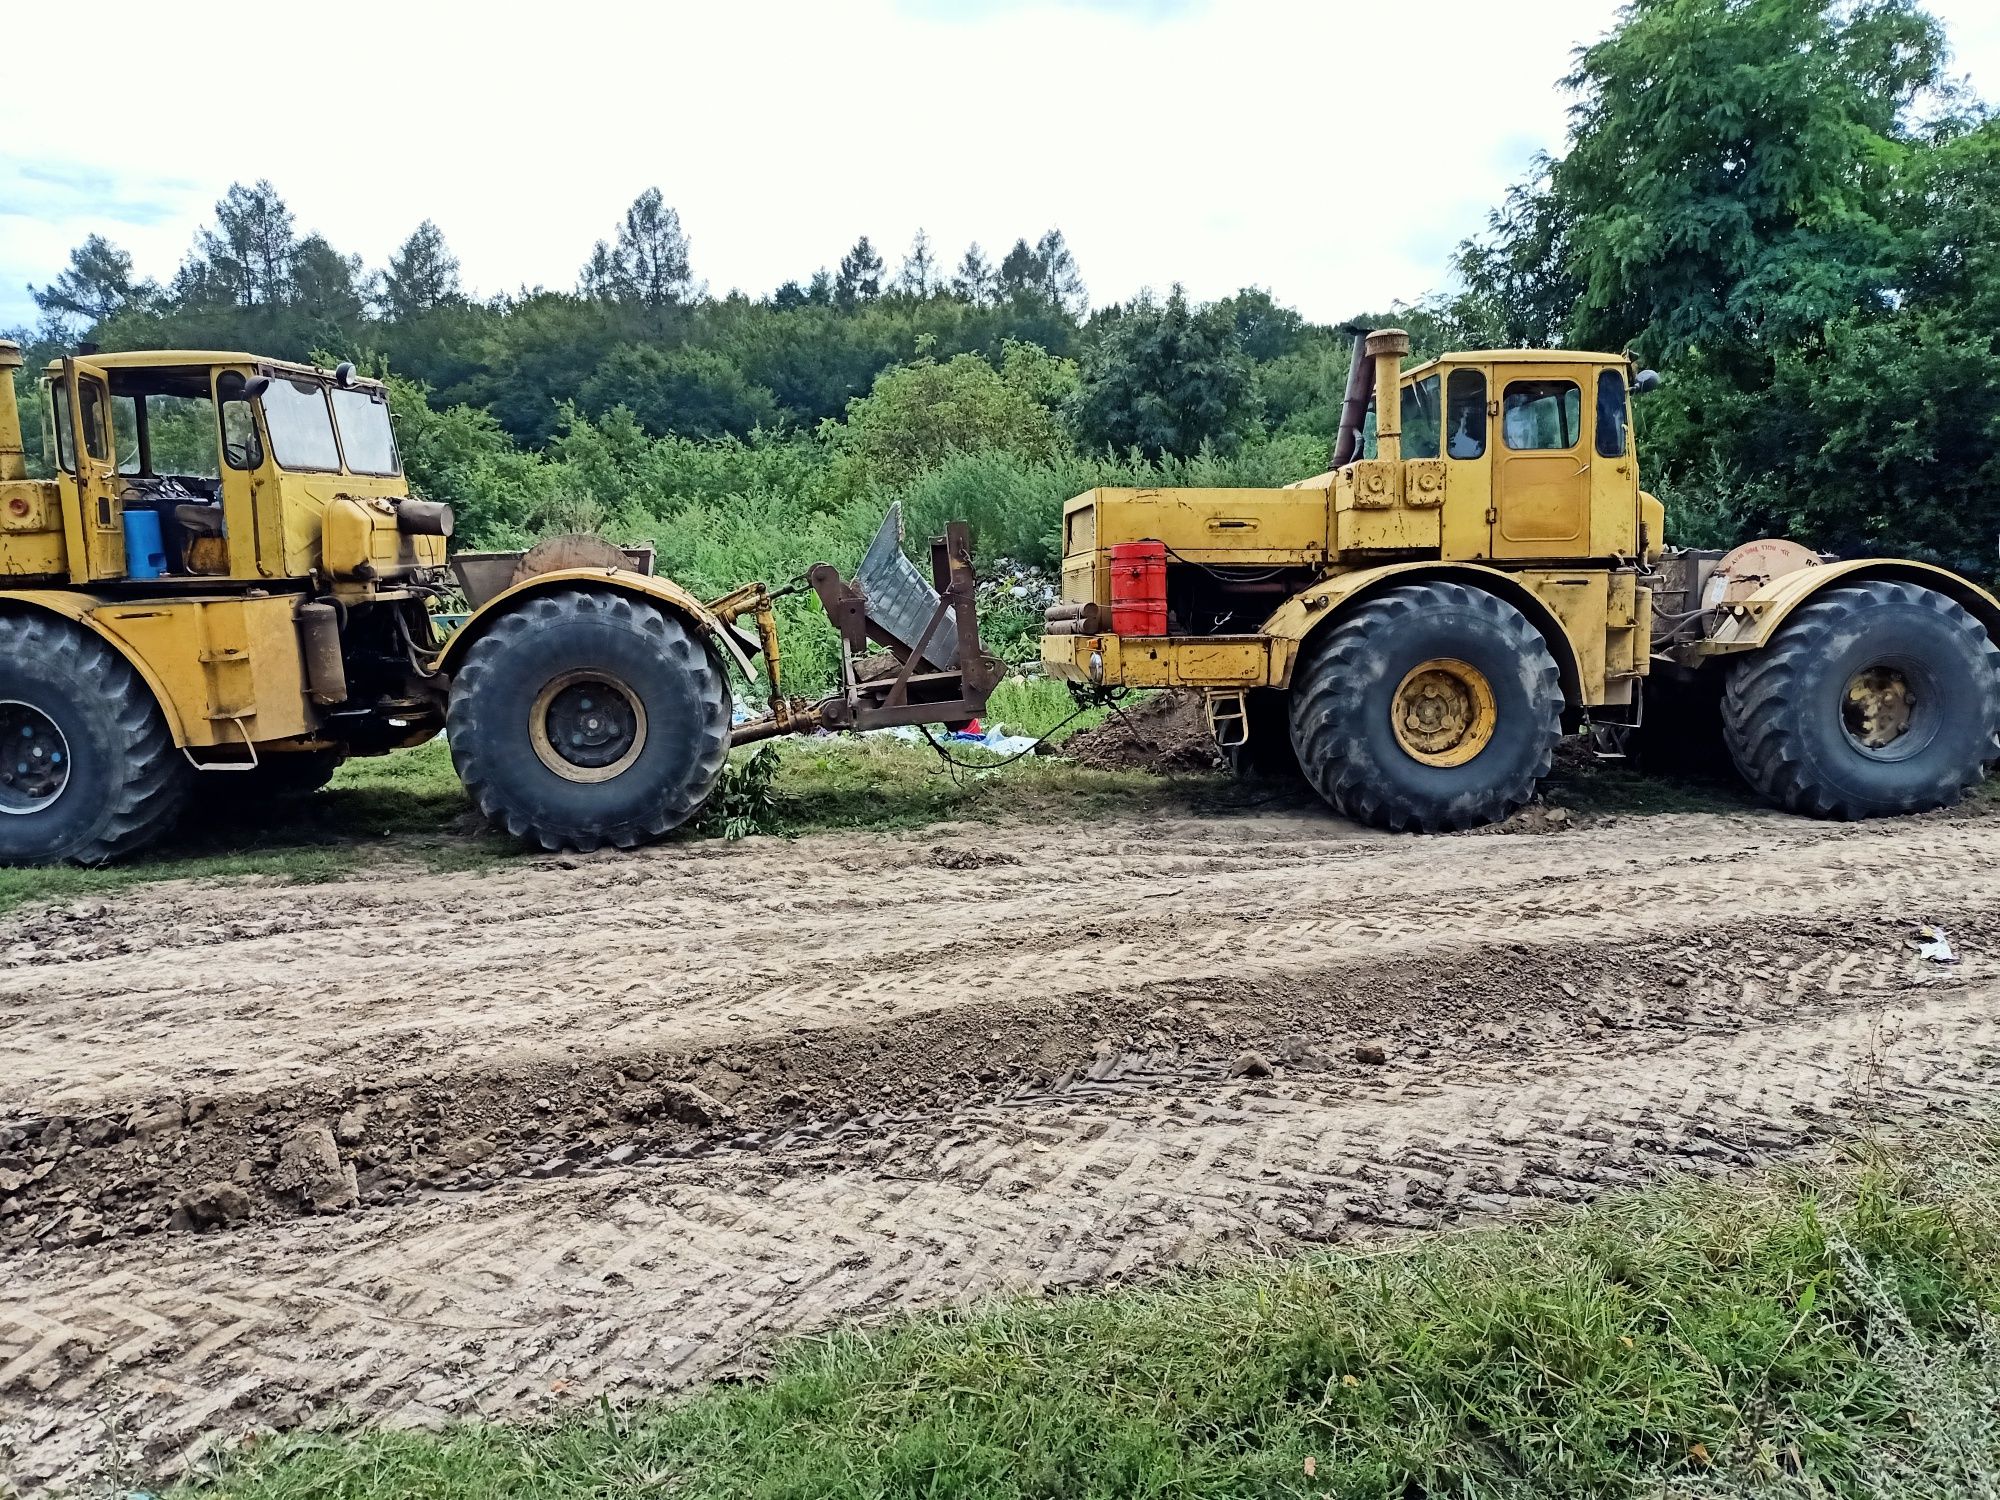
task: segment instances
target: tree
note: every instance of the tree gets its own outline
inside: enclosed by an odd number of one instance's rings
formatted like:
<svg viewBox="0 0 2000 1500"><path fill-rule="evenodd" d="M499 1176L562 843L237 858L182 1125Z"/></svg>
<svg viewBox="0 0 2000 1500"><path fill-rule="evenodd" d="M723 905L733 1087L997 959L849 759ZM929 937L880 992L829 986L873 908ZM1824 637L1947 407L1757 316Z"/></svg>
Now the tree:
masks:
<svg viewBox="0 0 2000 1500"><path fill-rule="evenodd" d="M27 288L44 316L63 328L73 320L94 329L150 290L134 280L132 256L99 235L93 234L70 253L69 266L47 286Z"/></svg>
<svg viewBox="0 0 2000 1500"><path fill-rule="evenodd" d="M851 308L859 302L870 301L880 295L885 262L864 234L842 259L834 283L834 302L840 307Z"/></svg>
<svg viewBox="0 0 2000 1500"><path fill-rule="evenodd" d="M1952 83L1942 29L1910 0L1631 0L1611 35L1582 53L1568 84L1579 95L1565 147L1512 192L1482 239L1461 249L1464 296L1446 310L1450 321L1498 321L1513 340L1635 349L1668 377L1640 409L1647 473L1670 504L1669 527L1696 516L1714 541L1779 531L1836 551L1907 551L1989 571L1991 538L2000 518L2000 384L1992 335L2000 305L2000 126Z"/></svg>
<svg viewBox="0 0 2000 1500"><path fill-rule="evenodd" d="M195 252L176 278L175 291L185 300L253 307L277 305L290 299L292 262L297 246L293 215L270 181L261 179L251 188L235 182L216 206L216 225L197 232Z"/></svg>
<svg viewBox="0 0 2000 1500"><path fill-rule="evenodd" d="M927 233L920 227L916 232L897 277L897 289L918 297L929 297L937 288L938 274Z"/></svg>
<svg viewBox="0 0 2000 1500"><path fill-rule="evenodd" d="M464 300L459 279L460 263L450 252L436 223L426 218L390 257L381 285L384 311L392 320L406 320Z"/></svg>
<svg viewBox="0 0 2000 1500"><path fill-rule="evenodd" d="M996 289L995 273L976 240L968 247L953 276L951 285L954 295L976 306L984 305L990 301Z"/></svg>
<svg viewBox="0 0 2000 1500"><path fill-rule="evenodd" d="M701 349L663 350L654 346L625 345L610 353L578 394L582 408L596 417L623 406L647 433L657 436L672 434L698 439L746 435L760 426L775 426L780 415L771 391L746 379L741 370L721 354Z"/></svg>
<svg viewBox="0 0 2000 1500"><path fill-rule="evenodd" d="M366 281L361 257L340 255L325 238L315 233L296 243L291 259L290 300L302 310L325 323L344 329L356 327L364 314Z"/></svg>
<svg viewBox="0 0 2000 1500"><path fill-rule="evenodd" d="M627 211L617 231L615 243L599 240L581 274L581 289L585 296L658 308L689 300L695 291L688 244L676 210L664 204L660 188L651 187L637 197Z"/></svg>
<svg viewBox="0 0 2000 1500"><path fill-rule="evenodd" d="M1911 109L1921 98L1947 95L1943 30L1909 0L1633 0L1613 34L1583 52L1566 86L1578 94L1566 153L1510 196L1484 243L1469 248L1464 263L1472 286L1549 323L1549 294L1570 304L1563 333L1585 347L1617 348L1633 341L1661 361L1694 346L1790 339L1881 296L1894 249L1880 209L1893 200L1896 168L1920 133Z"/></svg>
<svg viewBox="0 0 2000 1500"><path fill-rule="evenodd" d="M1164 305L1145 294L1109 323L1083 359L1078 390L1069 407L1081 442L1117 452L1136 451L1149 458L1194 456L1205 444L1227 451L1256 423L1259 414L1254 375L1229 314L1217 308L1194 309L1177 284Z"/></svg>
<svg viewBox="0 0 2000 1500"><path fill-rule="evenodd" d="M900 484L960 453L1004 452L1029 461L1052 460L1069 445L1063 424L1041 395L1067 384L1061 373L1045 366L1069 362L1015 356L1012 366L999 371L977 355L963 353L941 364L927 354L878 373L868 394L849 403L845 424L826 423L822 429L837 450L854 462L867 479L887 485Z"/></svg>
<svg viewBox="0 0 2000 1500"><path fill-rule="evenodd" d="M1081 315L1088 303L1081 276L1060 230L1051 228L1031 247L1025 239L1018 239L999 266L996 278L997 290L1003 297L1043 299L1072 316Z"/></svg>
<svg viewBox="0 0 2000 1500"><path fill-rule="evenodd" d="M1217 313L1231 320L1245 355L1258 364L1267 363L1297 351L1306 341L1306 326L1298 311L1278 305L1269 293L1251 286L1214 305Z"/></svg>

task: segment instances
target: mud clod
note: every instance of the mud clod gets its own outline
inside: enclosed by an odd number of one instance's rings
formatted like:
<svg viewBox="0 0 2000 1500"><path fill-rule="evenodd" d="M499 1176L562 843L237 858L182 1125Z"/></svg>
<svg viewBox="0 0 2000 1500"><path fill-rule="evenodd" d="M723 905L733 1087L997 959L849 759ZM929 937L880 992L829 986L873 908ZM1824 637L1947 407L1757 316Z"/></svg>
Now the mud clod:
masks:
<svg viewBox="0 0 2000 1500"><path fill-rule="evenodd" d="M316 1212L336 1212L355 1206L359 1195L355 1168L340 1157L333 1132L324 1122L301 1125L282 1143L269 1184L276 1196L294 1198L301 1206Z"/></svg>
<svg viewBox="0 0 2000 1500"><path fill-rule="evenodd" d="M666 1084L659 1089L662 1111L675 1120L692 1126L705 1127L718 1123L729 1115L729 1110L720 1100L702 1088L685 1084Z"/></svg>
<svg viewBox="0 0 2000 1500"><path fill-rule="evenodd" d="M155 1103L132 1113L125 1122L126 1129L135 1136L149 1136L181 1129L186 1121L183 1106L179 1100L173 1099Z"/></svg>
<svg viewBox="0 0 2000 1500"><path fill-rule="evenodd" d="M253 1207L250 1195L237 1183L227 1180L217 1180L205 1183L182 1194L174 1202L170 1222L171 1228L196 1231L249 1219Z"/></svg>

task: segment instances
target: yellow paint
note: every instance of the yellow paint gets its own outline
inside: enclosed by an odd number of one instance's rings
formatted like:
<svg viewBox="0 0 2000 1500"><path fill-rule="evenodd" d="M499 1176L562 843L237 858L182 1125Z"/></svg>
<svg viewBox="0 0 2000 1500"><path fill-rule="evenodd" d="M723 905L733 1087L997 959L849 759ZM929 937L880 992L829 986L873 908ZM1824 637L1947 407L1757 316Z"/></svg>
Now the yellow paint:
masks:
<svg viewBox="0 0 2000 1500"><path fill-rule="evenodd" d="M287 378L331 389L332 372L237 352L138 351L58 361L47 369L48 388L61 390L69 466L52 481L0 480L0 575L25 581L66 580L70 586L0 590L0 602L68 618L112 644L140 675L158 702L177 745L247 759L250 746L294 745L325 727L307 694L295 612L315 579L349 608L407 608L409 578L436 575L445 559L446 539L402 534L391 502L409 493L401 476L290 473L278 465L259 407L252 412L258 461L250 468L233 468L221 452L221 405L217 404L220 499L228 539L199 542L200 566L151 590L120 598L102 586L126 579L121 496L131 481L118 473L111 405L149 387L147 371L173 371L169 384L206 386L212 398L223 376ZM330 514L338 517L332 529L345 576L330 577L322 553ZM436 714L413 705L410 737L434 733ZM181 592L198 573L200 593ZM380 390L378 382L356 381L361 389Z"/></svg>
<svg viewBox="0 0 2000 1500"><path fill-rule="evenodd" d="M1316 490L1203 488L1173 489L1100 488L1070 501L1064 509L1071 536L1079 524L1087 528L1090 540L1065 549L1105 553L1116 544L1144 540L1160 540L1184 560L1217 564L1266 565L1321 562L1327 556L1328 520L1327 493ZM1072 522L1073 514L1087 506L1092 514L1090 521Z"/></svg>
<svg viewBox="0 0 2000 1500"><path fill-rule="evenodd" d="M1996 640L2000 640L2000 599L1957 574L1922 562L1888 559L1856 559L1803 569L1774 579L1738 603L1730 606L1711 635L1686 650L1694 658L1736 654L1764 646L1795 610L1826 589L1878 579L1909 582L1942 593L1965 607Z"/></svg>
<svg viewBox="0 0 2000 1500"><path fill-rule="evenodd" d="M451 637L440 659L440 669L448 673L455 670L464 653L492 621L525 599L541 593L582 585L625 593L664 604L717 646L746 677L755 675L745 651L706 604L670 579L604 568L573 568L535 575L497 595L469 617Z"/></svg>
<svg viewBox="0 0 2000 1500"><path fill-rule="evenodd" d="M1272 608L1255 637L1229 637L1231 651L1212 657L1202 635L1121 641L1116 637L1048 637L1042 651L1049 672L1069 680L1088 681L1092 653L1100 657L1102 684L1199 685L1226 692L1255 686L1287 687L1300 642L1370 590L1404 581L1454 579L1506 598L1550 641L1572 710L1628 703L1650 664L1650 594L1636 585L1642 520L1647 550L1657 554L1663 517L1657 501L1640 495L1630 404L1631 363L1622 356L1561 351L1468 350L1402 372L1394 338L1383 336L1368 346L1377 371L1375 452L1341 468L1277 490L1098 489L1065 505L1062 598L1110 603L1109 549L1119 541L1157 539L1169 545L1169 599L1175 600L1175 569L1188 562L1296 569L1295 591ZM1532 426L1516 415L1509 446L1508 390L1525 381L1573 387L1567 402L1543 409ZM1435 377L1439 433L1403 430L1401 392ZM1599 432L1598 387L1608 372L1624 385L1621 421ZM1217 542L1223 520L1257 517L1257 528ZM1270 644L1267 654L1243 648L1256 640Z"/></svg>
<svg viewBox="0 0 2000 1500"><path fill-rule="evenodd" d="M1277 685L1289 680L1295 643L1261 637L1177 637L1047 636L1042 639L1041 658L1046 674L1059 680L1092 683L1091 660L1094 653L1103 659L1103 681L1143 687L1238 688Z"/></svg>
<svg viewBox="0 0 2000 1500"><path fill-rule="evenodd" d="M1497 724L1496 700L1489 681L1475 666L1455 658L1431 658L1410 669L1397 686L1390 705L1390 726L1400 748L1421 763L1446 768L1468 763L1490 743Z"/></svg>

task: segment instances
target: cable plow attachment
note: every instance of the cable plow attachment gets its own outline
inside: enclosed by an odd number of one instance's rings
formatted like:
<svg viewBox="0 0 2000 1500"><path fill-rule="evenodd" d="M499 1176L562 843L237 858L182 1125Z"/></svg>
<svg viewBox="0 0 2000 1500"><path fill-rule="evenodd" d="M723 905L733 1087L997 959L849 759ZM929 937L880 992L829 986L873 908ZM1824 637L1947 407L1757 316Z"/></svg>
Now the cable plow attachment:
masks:
<svg viewBox="0 0 2000 1500"><path fill-rule="evenodd" d="M738 745L811 730L859 730L932 723L960 723L980 716L1005 669L979 642L975 575L968 524L954 521L931 544L932 578L928 582L903 553L900 504L892 505L852 580L828 563L815 564L802 582L775 591L758 582L710 603L709 612L726 623L750 616L758 635L770 696L770 712L733 727L730 743ZM780 690L780 659L774 600L809 587L816 593L841 642L841 689L821 699L786 698Z"/></svg>

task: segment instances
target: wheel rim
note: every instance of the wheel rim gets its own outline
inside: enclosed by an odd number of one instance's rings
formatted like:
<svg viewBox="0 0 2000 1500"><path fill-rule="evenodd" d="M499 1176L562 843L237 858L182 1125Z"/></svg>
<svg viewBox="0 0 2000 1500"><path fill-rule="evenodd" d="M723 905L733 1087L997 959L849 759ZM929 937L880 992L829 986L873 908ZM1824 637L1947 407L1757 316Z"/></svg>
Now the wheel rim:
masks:
<svg viewBox="0 0 2000 1500"><path fill-rule="evenodd" d="M1843 730L1854 747L1876 758L1897 759L1913 747L1912 734L1919 718L1920 699L1904 669L1890 663L1875 663L1856 672L1848 679L1841 696L1840 713Z"/></svg>
<svg viewBox="0 0 2000 1500"><path fill-rule="evenodd" d="M643 704L632 688L597 668L562 673L543 687L530 711L530 740L541 763L562 778L583 784L609 781L629 768L643 752L647 738L647 719Z"/></svg>
<svg viewBox="0 0 2000 1500"><path fill-rule="evenodd" d="M50 716L32 705L12 700L0 702L0 814L29 815L53 805L67 788L72 765L66 738Z"/></svg>
<svg viewBox="0 0 2000 1500"><path fill-rule="evenodd" d="M1391 724L1398 745L1412 758L1426 765L1447 767L1463 764L1479 754L1493 738L1498 717L1491 685L1481 671L1458 659L1434 658L1414 666L1401 680L1391 700Z"/></svg>

